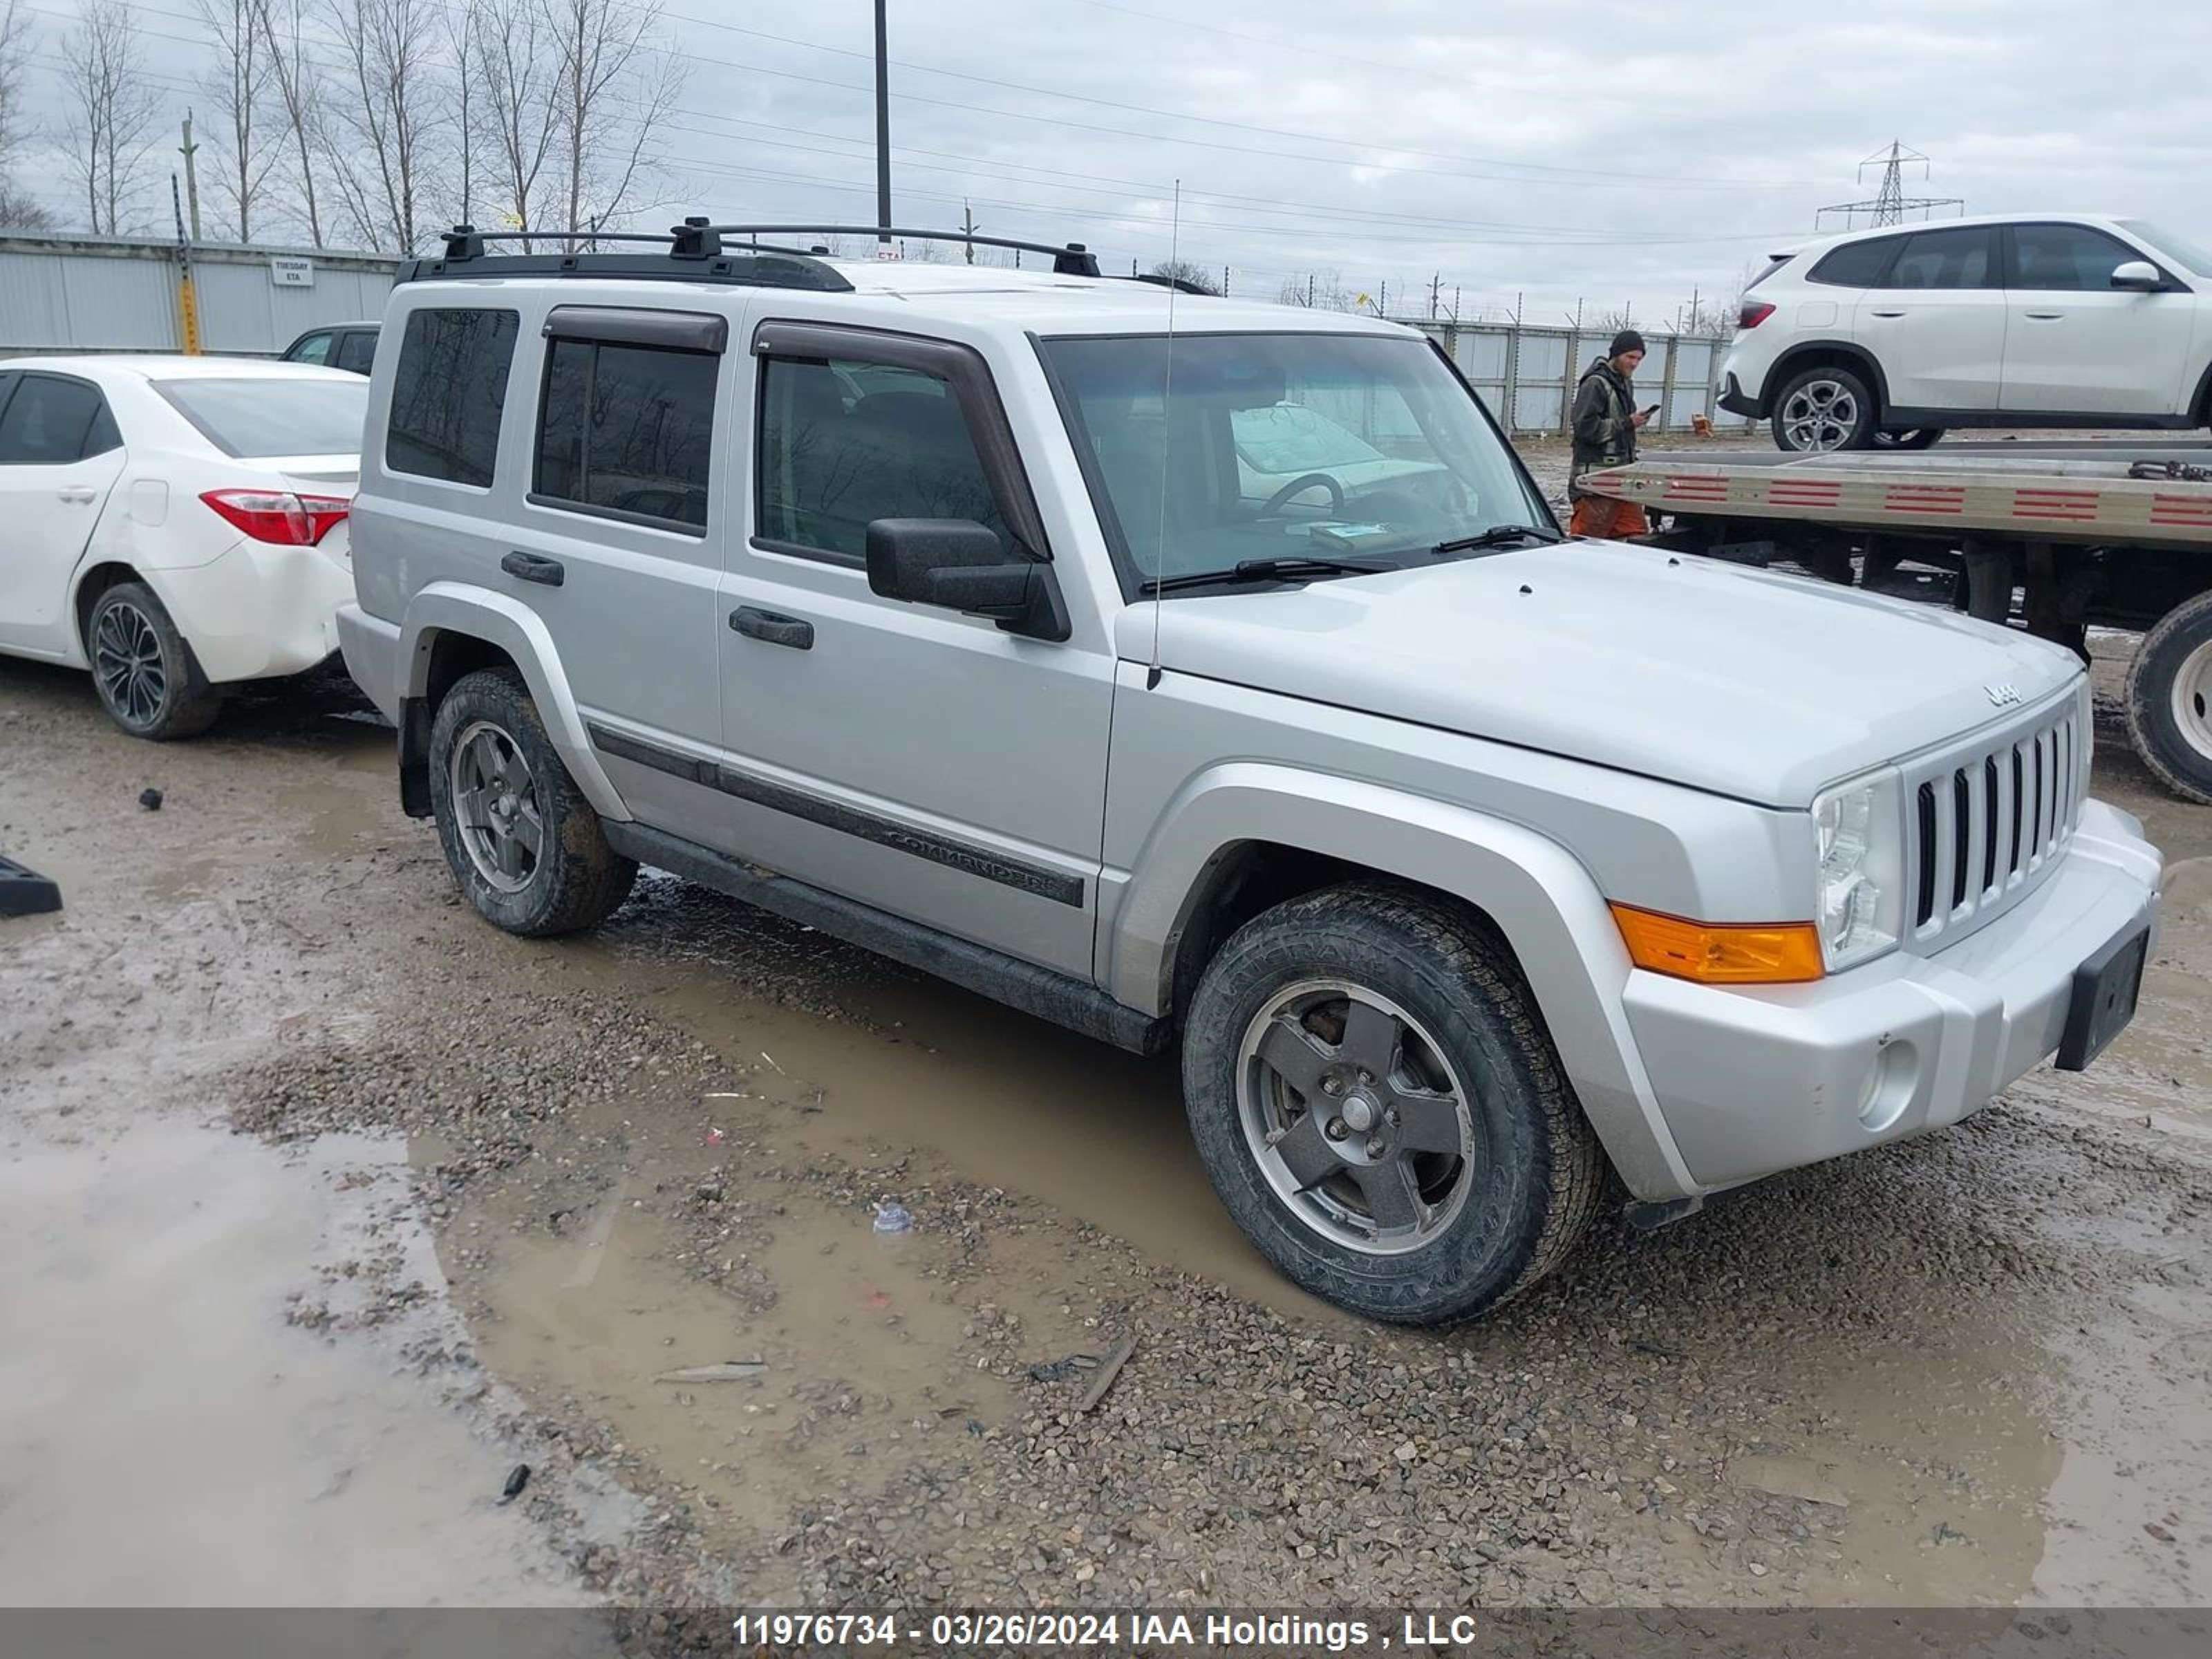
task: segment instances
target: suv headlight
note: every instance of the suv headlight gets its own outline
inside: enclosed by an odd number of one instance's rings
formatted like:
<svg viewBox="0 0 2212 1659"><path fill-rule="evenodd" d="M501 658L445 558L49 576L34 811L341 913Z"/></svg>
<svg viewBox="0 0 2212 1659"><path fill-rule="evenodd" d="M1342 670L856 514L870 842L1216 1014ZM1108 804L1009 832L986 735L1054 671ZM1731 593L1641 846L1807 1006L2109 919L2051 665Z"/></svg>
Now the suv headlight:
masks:
<svg viewBox="0 0 2212 1659"><path fill-rule="evenodd" d="M1832 973L1881 953L1899 943L1903 914L1903 835L1899 775L1893 768L1834 786L1817 797L1813 806L1817 866L1816 925L1826 969Z"/></svg>

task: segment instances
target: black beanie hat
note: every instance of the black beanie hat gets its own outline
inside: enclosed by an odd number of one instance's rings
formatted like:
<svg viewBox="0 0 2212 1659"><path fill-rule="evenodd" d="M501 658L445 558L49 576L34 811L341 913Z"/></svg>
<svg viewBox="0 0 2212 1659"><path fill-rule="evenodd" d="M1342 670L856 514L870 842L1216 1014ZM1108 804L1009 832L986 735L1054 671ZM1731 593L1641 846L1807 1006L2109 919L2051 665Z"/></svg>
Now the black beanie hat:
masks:
<svg viewBox="0 0 2212 1659"><path fill-rule="evenodd" d="M1631 351L1644 352L1647 349L1644 337L1633 328L1622 330L1613 337L1607 354L1608 358L1616 358Z"/></svg>

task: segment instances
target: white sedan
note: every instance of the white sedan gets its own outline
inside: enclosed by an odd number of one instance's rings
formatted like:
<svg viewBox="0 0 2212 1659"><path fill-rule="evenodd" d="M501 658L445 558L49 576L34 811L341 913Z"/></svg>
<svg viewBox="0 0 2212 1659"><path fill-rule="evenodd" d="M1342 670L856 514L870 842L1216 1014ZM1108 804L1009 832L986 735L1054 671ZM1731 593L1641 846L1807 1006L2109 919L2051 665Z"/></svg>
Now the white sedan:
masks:
<svg viewBox="0 0 2212 1659"><path fill-rule="evenodd" d="M310 670L336 653L335 610L355 596L345 520L357 483L368 382L339 370L241 359L112 356L0 360L0 653L89 669L106 708L126 733L157 740L203 732L217 714L225 684Z"/></svg>

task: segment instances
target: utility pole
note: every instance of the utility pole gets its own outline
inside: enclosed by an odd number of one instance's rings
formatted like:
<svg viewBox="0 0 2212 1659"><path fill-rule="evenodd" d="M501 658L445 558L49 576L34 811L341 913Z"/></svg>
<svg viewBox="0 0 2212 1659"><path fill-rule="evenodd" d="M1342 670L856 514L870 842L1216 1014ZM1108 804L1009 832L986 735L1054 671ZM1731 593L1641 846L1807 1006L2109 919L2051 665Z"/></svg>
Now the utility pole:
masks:
<svg viewBox="0 0 2212 1659"><path fill-rule="evenodd" d="M975 246L973 239L978 228L972 216L972 211L967 198L963 198L963 233L969 240L963 244L966 263L971 266L975 262Z"/></svg>
<svg viewBox="0 0 2212 1659"><path fill-rule="evenodd" d="M886 9L887 0L875 0L874 11L875 36L877 182L878 244L889 247L891 240L888 232L891 222L890 134Z"/></svg>
<svg viewBox="0 0 2212 1659"><path fill-rule="evenodd" d="M1433 274L1430 289L1429 317L1432 322L1438 317L1441 278L1439 271Z"/></svg>
<svg viewBox="0 0 2212 1659"><path fill-rule="evenodd" d="M1863 180L1869 167L1881 167L1881 178L1875 198L1855 202L1832 204L1816 210L1816 229L1824 215L1842 214L1847 228L1855 226L1860 215L1869 215L1875 228L1903 223L1907 214L1914 211L1929 217L1936 208L1948 207L1964 210L1963 198L1905 197L1903 188L1903 169L1917 164L1925 179L1930 162L1928 157L1893 139L1887 152L1880 152L1859 164L1858 177Z"/></svg>
<svg viewBox="0 0 2212 1659"><path fill-rule="evenodd" d="M198 356L202 351L198 313L186 234L185 216L176 173L172 173L173 210L175 216L179 276L178 296L180 349L185 356Z"/></svg>
<svg viewBox="0 0 2212 1659"><path fill-rule="evenodd" d="M191 112L188 108L182 123L182 142L179 151L183 158L185 195L189 206L189 222L191 241L198 244L202 236L200 209L197 186L195 156L198 147L193 138L193 121Z"/></svg>

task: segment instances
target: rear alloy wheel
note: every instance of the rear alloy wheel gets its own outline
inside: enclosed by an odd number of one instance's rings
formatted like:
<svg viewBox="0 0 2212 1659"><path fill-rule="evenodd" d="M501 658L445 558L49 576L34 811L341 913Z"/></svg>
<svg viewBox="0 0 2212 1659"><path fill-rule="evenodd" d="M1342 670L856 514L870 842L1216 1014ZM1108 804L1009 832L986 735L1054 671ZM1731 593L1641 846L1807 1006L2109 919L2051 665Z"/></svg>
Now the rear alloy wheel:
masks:
<svg viewBox="0 0 2212 1659"><path fill-rule="evenodd" d="M2145 635L2129 672L2124 698L2128 726L2135 749L2151 770L2178 794L2198 803L2212 805L2212 592L2191 599L2172 611Z"/></svg>
<svg viewBox="0 0 2212 1659"><path fill-rule="evenodd" d="M508 932L532 937L550 936L594 926L623 902L634 882L637 866L609 848L599 817L577 787L550 739L526 689L513 670L492 669L471 673L457 682L438 706L429 744L431 804L449 867L464 893L482 915Z"/></svg>
<svg viewBox="0 0 2212 1659"><path fill-rule="evenodd" d="M1875 400L1864 382L1850 370L1824 366L1802 372L1786 382L1775 404L1771 420L1771 430L1778 448L1794 453L1820 453L1864 448L1874 443L1876 431Z"/></svg>
<svg viewBox="0 0 2212 1659"><path fill-rule="evenodd" d="M209 685L195 658L158 598L141 582L120 582L102 592L88 617L86 644L98 694L112 719L128 735L156 741L187 738L205 731L220 712L222 695Z"/></svg>

